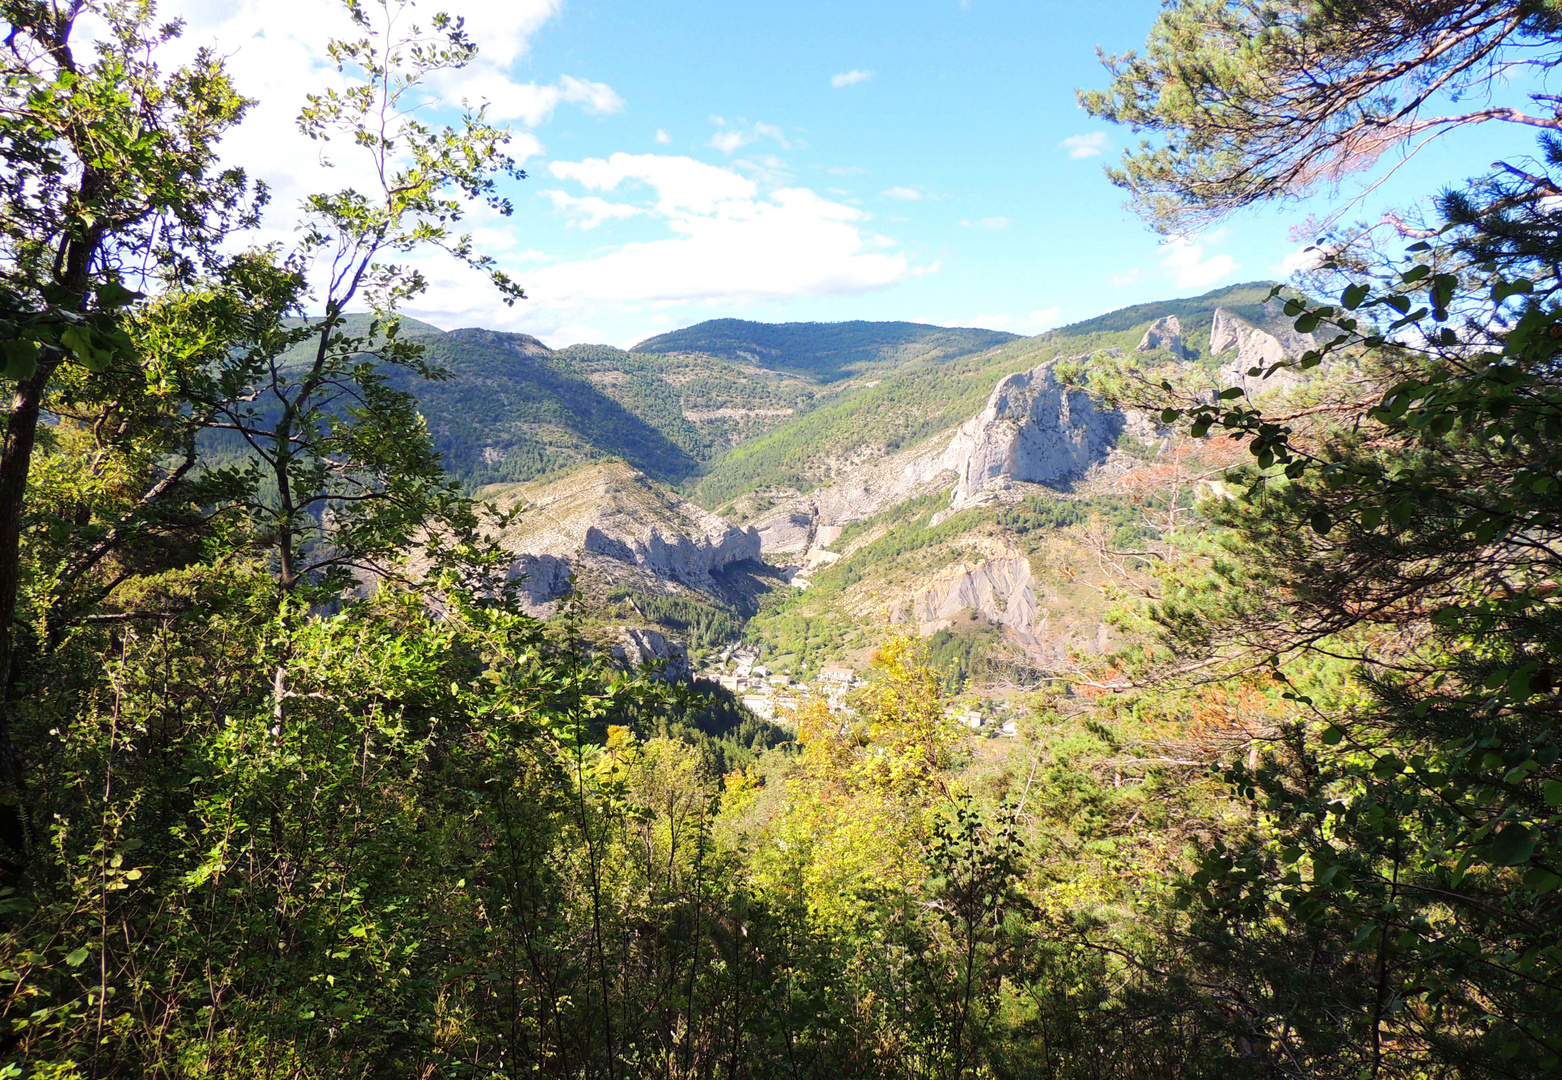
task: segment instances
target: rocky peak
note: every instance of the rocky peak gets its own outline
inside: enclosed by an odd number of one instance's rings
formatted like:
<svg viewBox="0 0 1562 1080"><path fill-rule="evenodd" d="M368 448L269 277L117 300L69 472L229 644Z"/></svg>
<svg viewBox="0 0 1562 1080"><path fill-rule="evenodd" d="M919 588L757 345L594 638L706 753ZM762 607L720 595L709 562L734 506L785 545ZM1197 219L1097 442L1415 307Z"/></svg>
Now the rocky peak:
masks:
<svg viewBox="0 0 1562 1080"><path fill-rule="evenodd" d="M1186 356L1180 321L1176 315L1168 315L1159 319L1148 328L1136 348L1136 352L1149 352L1159 349L1166 349L1179 358Z"/></svg>
<svg viewBox="0 0 1562 1080"><path fill-rule="evenodd" d="M1054 361L1000 379L983 411L951 433L931 438L906 452L855 468L830 486L782 504L755 525L765 553L802 555L804 563L824 561L819 552L828 547L828 528L866 519L889 507L948 483L952 475L951 508L959 510L991 497L1010 481L1056 485L1072 480L1107 457L1125 426L1124 415L1099 405L1087 392L1062 386L1053 375Z"/></svg>
<svg viewBox="0 0 1562 1080"><path fill-rule="evenodd" d="M617 462L588 468L549 483L524 485L506 502L524 507L504 533L505 546L516 555L515 574L525 575L538 603L554 597L571 564L601 562L624 564L699 590L713 590L713 574L733 564L760 558L760 537L752 528L742 529L656 485L640 473ZM608 564L605 577L615 578Z"/></svg>
<svg viewBox="0 0 1562 1080"><path fill-rule="evenodd" d="M1051 362L1004 378L994 390L983 412L959 428L944 454L942 465L955 471L957 478L952 505L968 505L990 483L999 479L1052 485L1072 478L1107 456L1122 430L1123 417L1115 411L1100 409L1089 393L1063 386L1054 376Z"/></svg>
<svg viewBox="0 0 1562 1080"><path fill-rule="evenodd" d="M1223 386L1241 386L1249 395L1293 385L1300 380L1299 373L1289 367L1268 375L1251 376L1246 373L1254 367L1265 369L1283 360L1295 359L1317 346L1315 336L1296 332L1287 320L1277 314L1262 327L1225 308L1216 308L1211 329L1210 351L1215 357L1235 348L1237 355L1218 371Z"/></svg>

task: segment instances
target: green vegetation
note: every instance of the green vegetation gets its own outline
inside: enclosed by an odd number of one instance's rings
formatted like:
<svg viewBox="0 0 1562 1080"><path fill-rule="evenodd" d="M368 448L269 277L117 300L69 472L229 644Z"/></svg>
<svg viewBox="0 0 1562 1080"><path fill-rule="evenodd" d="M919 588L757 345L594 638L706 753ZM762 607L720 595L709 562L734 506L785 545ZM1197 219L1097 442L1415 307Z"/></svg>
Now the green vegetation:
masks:
<svg viewBox="0 0 1562 1080"><path fill-rule="evenodd" d="M698 600L686 595L666 594L658 595L618 588L608 594L608 601L623 601L632 614L672 631L693 650L700 652L737 640L743 631L743 621L730 611L705 600Z"/></svg>
<svg viewBox="0 0 1562 1080"><path fill-rule="evenodd" d="M600 611L527 618L502 552L434 454L438 436L416 408L452 338L549 369L537 385L564 386L505 444L581 456L610 436L638 455L720 441L669 388L695 363L712 404L731 373L718 355L533 350L521 337L438 334L396 318L424 279L383 260L435 242L457 250L512 298L517 288L448 228L511 167L502 132L475 115L445 130L418 121L416 86L476 55L458 22L435 15L420 30L395 3L346 5L362 39L332 43L337 90L308 99L303 130L376 158L379 187L311 197L296 250L248 249L246 178L212 171L218 139L248 107L213 54L169 66L150 9L87 1L112 30L82 51L53 5L9 3L0 95L0 359L9 433L0 460L0 1076L7 1080L486 1077L1162 1080L1526 1080L1562 1071L1562 461L1562 234L1552 205L1560 178L1508 167L1441 198L1442 228L1390 274L1335 276L1339 303L1286 302L1286 317L1327 343L1295 365L1346 373L1305 387L1320 406L1278 420L1231 389L1211 399L1172 366L1085 365L1098 390L1184 428L1090 498L1038 497L949 516L931 495L849 528L807 592L772 591L746 630L810 668L848 648L868 657L844 707L814 695L773 725L714 688L621 669L585 633L620 605L715 644L737 632L730 614L695 597L619 592ZM1173 133L1172 148L1132 151L1123 173L1152 214L1194 218L1297 187L1283 154L1246 189L1230 174L1251 117L1291 116L1303 89L1408 65L1412 87L1554 55L1562 17L1544 3L1374 5L1170 0L1144 60L1120 61L1111 114ZM903 576L1017 544L1063 610L1110 611L1119 647L1041 657L1046 677L1013 694L1018 738L979 738L953 718L950 692L1003 660L1000 634L972 619L921 642L862 617ZM859 399L843 390L828 452L923 429L1018 359L1133 345L1140 313L983 351L909 356L940 332L895 330L887 355L856 325L804 358L817 382L890 354L878 401L922 406L904 425L841 432ZM1303 149L1338 148L1396 91L1383 83L1367 97L1307 95ZM314 257L343 266L318 319L302 319L305 272ZM744 481L823 468L815 458L758 455ZM1221 496L1189 506L1190 484L1218 471ZM711 349L738 349L728 326L702 330ZM1562 171L1562 138L1546 137L1541 157ZM609 401L646 427L616 432Z"/></svg>
<svg viewBox="0 0 1562 1080"><path fill-rule="evenodd" d="M1016 334L981 329L946 328L914 323L866 322L765 324L733 319L713 320L646 340L635 347L636 351L664 354L695 353L808 376L827 384L853 375L865 376L912 366L935 366L948 359L989 350L1016 339Z"/></svg>
<svg viewBox="0 0 1562 1080"><path fill-rule="evenodd" d="M827 483L841 464L866 450L871 456L911 448L922 440L952 428L980 412L1001 378L1057 358L1083 356L1111 348L1131 355L1150 324L1164 315L1178 314L1183 326L1185 344L1191 354L1207 361L1210 326L1217 305L1260 322L1268 319L1263 307L1272 283L1253 283L1216 289L1199 297L1131 307L1030 338L1016 339L970 354L941 359L937 364L919 361L883 376L876 386L859 389L732 448L708 463L684 485L691 497L708 507L719 507L748 492L774 489L808 491Z"/></svg>

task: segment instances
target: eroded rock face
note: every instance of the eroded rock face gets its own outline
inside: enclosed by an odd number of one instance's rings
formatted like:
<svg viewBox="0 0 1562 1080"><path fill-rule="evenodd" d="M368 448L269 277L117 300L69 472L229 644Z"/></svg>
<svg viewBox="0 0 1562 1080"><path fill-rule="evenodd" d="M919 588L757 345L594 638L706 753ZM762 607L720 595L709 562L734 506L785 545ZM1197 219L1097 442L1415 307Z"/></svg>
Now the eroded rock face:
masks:
<svg viewBox="0 0 1562 1080"><path fill-rule="evenodd" d="M1249 375L1248 371L1255 367L1265 369L1283 360L1295 359L1318 345L1313 335L1297 333L1282 317L1263 328L1225 308L1217 308L1213 317L1210 346L1211 354L1217 356L1234 348L1238 351L1235 357L1219 369L1217 375L1223 387L1240 387L1249 395L1294 386L1304 377L1293 368L1283 368L1271 374Z"/></svg>
<svg viewBox="0 0 1562 1080"><path fill-rule="evenodd" d="M1125 418L1115 411L1099 407L1088 393L1063 387L1053 376L1051 363L1005 377L995 388L984 411L954 431L931 438L911 450L855 469L836 483L781 505L755 525L765 554L803 556L803 561L821 562L817 553L831 542L819 539L822 531L865 519L901 502L952 483L951 509L962 509L991 496L991 489L1010 481L1056 485L1069 481L1106 458L1124 428Z"/></svg>
<svg viewBox="0 0 1562 1080"><path fill-rule="evenodd" d="M552 614L559 600L568 595L572 589L568 578L573 570L568 559L546 554L538 555L524 553L517 556L511 564L507 575L512 579L522 579L525 596L523 605L527 613L535 617L546 617Z"/></svg>
<svg viewBox="0 0 1562 1080"><path fill-rule="evenodd" d="M760 521L755 527L763 551L767 553L788 554L801 554L810 548L815 527L816 513L810 503L806 507L789 509Z"/></svg>
<svg viewBox="0 0 1562 1080"><path fill-rule="evenodd" d="M1026 372L1009 375L996 386L984 412L961 426L944 454L944 464L956 472L957 480L951 505L968 504L995 478L1053 485L1076 476L1108 455L1123 428L1123 417L1115 411L1099 409L1089 393L1064 387L1054 377L1049 363Z"/></svg>
<svg viewBox="0 0 1562 1080"><path fill-rule="evenodd" d="M755 529L738 527L656 485L630 467L618 463L594 467L545 485L530 485L525 492L532 497L504 535L505 545L535 573L547 557L566 564L599 560L624 563L696 589L713 589L712 574L736 563L760 558L761 540Z"/></svg>
<svg viewBox="0 0 1562 1080"><path fill-rule="evenodd" d="M1166 349L1180 358L1186 355L1180 322L1176 315L1168 315L1159 319L1148 328L1136 348L1137 352L1149 352L1159 349Z"/></svg>
<svg viewBox="0 0 1562 1080"><path fill-rule="evenodd" d="M1010 550L997 552L980 562L958 565L945 570L929 585L914 594L906 607L896 613L896 621L910 621L925 636L950 625L958 614L972 612L992 623L1004 626L1016 640L1029 643L1039 614L1029 559L1022 553Z"/></svg>
<svg viewBox="0 0 1562 1080"><path fill-rule="evenodd" d="M692 670L685 647L656 630L634 627L625 627L620 630L619 639L612 651L616 660L627 668L638 669L650 664L661 664L657 674L662 678L675 681L690 677Z"/></svg>

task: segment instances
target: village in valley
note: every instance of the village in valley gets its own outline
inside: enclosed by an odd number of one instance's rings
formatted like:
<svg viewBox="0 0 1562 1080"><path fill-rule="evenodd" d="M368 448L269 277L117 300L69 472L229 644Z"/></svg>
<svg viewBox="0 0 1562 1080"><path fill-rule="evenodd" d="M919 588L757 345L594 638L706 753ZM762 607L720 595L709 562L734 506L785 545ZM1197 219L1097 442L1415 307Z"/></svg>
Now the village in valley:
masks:
<svg viewBox="0 0 1562 1080"><path fill-rule="evenodd" d="M851 713L849 698L852 690L864 684L864 680L855 668L842 664L824 665L812 679L789 671L772 671L761 663L757 652L730 646L712 655L696 673L696 677L716 684L735 695L744 706L764 720L788 725L795 710L811 700L823 699L832 707ZM1012 703L999 697L951 701L945 715L985 737L1013 737L1018 735L1017 713Z"/></svg>

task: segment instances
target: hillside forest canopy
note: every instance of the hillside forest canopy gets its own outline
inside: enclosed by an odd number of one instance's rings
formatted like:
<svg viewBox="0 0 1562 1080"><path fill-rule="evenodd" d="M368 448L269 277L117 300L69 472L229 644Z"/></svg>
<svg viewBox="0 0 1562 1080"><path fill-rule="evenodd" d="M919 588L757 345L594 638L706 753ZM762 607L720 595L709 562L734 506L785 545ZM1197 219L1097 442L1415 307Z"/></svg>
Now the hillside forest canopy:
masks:
<svg viewBox="0 0 1562 1080"><path fill-rule="evenodd" d="M375 182L302 199L290 245L258 239L269 192L221 159L222 142L255 106L215 50L168 62L182 28L144 2L7 0L0 4L0 376L7 409L0 458L0 1078L1030 1078L1484 1080L1562 1076L1562 294L1562 101L1537 90L1562 56L1558 0L1166 0L1142 51L1110 57L1084 108L1147 135L1110 173L1151 227L1173 232L1332 184L1415 140L1482 122L1533 131L1534 157L1427 181L1444 192L1424 216L1326 224L1301 287L1258 295L1317 346L1248 376L1295 375L1297 395L1273 400L1206 384L1212 367L1097 355L1066 374L1104 402L1144 412L1166 433L1143 497L1003 507L992 527L1066 539L1092 528L1114 646L1026 676L1010 739L978 739L950 705L988 638L882 632L867 679L844 701L810 700L782 725L761 720L716 687L616 658L579 602L535 619L487 508L437 451L421 394L459 378L463 352L398 316L427 286L417 259L441 251L478 273L502 303L526 294L461 228L471 206L508 216L499 180L522 178L503 128L477 108L439 124L422 108L434 84L478 55L460 18L393 0L347 0L353 34L330 45L337 79L308 98L296 135L365 159ZM580 445L606 429L716 507L774 482L816 483L810 449L875 414L890 439L917 439L970 413L941 364L1020 345L1009 335L896 326L886 339L847 323L827 333L773 327L777 394L844 383L904 359L912 374L717 448L647 389L639 429L594 398ZM820 583L822 597L870 564L965 534L911 503ZM746 631L733 611L623 592L613 600L720 643ZM749 341L727 324L647 341L633 365L693 352L713 364ZM1079 334L1136 332L1168 307L1106 315ZM558 409L591 383L558 366ZM539 443L522 479L568 463ZM620 363L619 354L582 347L567 364ZM803 618L770 600L755 619Z"/></svg>

